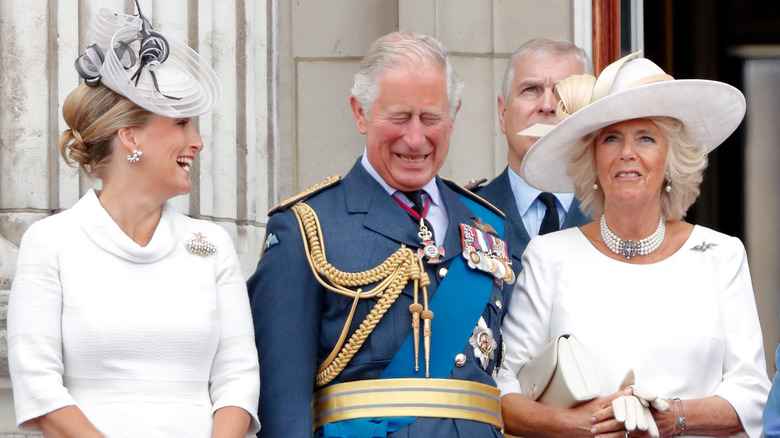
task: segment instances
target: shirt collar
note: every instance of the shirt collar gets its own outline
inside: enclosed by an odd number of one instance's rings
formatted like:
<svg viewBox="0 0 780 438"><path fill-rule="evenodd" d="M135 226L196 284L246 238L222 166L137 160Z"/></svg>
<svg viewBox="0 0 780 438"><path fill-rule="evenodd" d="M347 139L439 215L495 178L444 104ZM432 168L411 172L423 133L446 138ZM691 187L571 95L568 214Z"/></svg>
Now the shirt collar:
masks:
<svg viewBox="0 0 780 438"><path fill-rule="evenodd" d="M380 185L391 197L400 191L387 184L374 168L369 161L365 149L361 159L361 163L364 168ZM433 178L425 185L422 188L428 195L435 206L441 206L442 202L441 195L435 178Z"/></svg>
<svg viewBox="0 0 780 438"><path fill-rule="evenodd" d="M508 172L511 188L521 216L524 215L536 200L538 196L542 191L531 186L526 182L510 167L508 167ZM574 198L574 193L553 193L563 207L567 214Z"/></svg>

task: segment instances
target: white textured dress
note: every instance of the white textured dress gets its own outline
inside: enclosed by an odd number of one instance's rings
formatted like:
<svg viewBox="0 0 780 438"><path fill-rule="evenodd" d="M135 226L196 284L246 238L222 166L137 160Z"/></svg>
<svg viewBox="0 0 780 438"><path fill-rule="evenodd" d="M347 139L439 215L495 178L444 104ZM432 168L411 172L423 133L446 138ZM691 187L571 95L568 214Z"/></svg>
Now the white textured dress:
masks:
<svg viewBox="0 0 780 438"><path fill-rule="evenodd" d="M91 189L72 209L34 223L22 238L16 272L9 301L8 322L9 361L17 422L23 429L33 429L32 419L66 406L76 405L106 437L210 437L214 411L225 406L238 406L252 415L249 437L260 428L256 415L259 392L259 370L246 287L232 240L220 226L181 215L166 203L159 223L149 244L142 248L123 233L102 207ZM206 256L191 254L184 245L198 233L216 246L216 253Z"/></svg>
<svg viewBox="0 0 780 438"><path fill-rule="evenodd" d="M761 331L744 247L738 239L696 225L689 238L679 251L661 262L644 265L630 264L611 259L597 250L577 227L532 239L523 255L523 269L513 293L502 328L507 352L498 376L498 384L502 394L523 392L516 377L518 370L558 334L573 333L589 352L599 373L602 395L614 394L629 367L635 369L636 381L662 397L687 399L718 395L727 400L736 410L749 436L758 437L761 432L761 416L770 386L766 369Z"/></svg>

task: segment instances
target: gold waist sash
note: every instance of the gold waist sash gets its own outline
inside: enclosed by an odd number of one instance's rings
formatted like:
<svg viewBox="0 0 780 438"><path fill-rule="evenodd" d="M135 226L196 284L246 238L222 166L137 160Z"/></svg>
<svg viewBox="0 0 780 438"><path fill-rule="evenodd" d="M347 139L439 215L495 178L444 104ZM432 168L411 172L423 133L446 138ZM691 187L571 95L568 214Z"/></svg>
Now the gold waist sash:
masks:
<svg viewBox="0 0 780 438"><path fill-rule="evenodd" d="M493 386L469 381L446 379L397 378L356 381L330 385L314 393L313 407L314 429L318 428L326 424L350 419L384 417L426 417L463 419L487 423L499 428L503 427L500 412L499 390Z"/></svg>

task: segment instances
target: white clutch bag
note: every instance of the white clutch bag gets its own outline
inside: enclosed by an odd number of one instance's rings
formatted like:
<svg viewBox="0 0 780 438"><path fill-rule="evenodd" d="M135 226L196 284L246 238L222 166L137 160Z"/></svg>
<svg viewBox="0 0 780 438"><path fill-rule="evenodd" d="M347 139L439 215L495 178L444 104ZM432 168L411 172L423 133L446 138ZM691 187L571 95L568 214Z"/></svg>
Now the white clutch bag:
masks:
<svg viewBox="0 0 780 438"><path fill-rule="evenodd" d="M597 371L590 357L584 347L573 335L565 334L557 337L546 346L541 352L522 367L517 375L524 395L539 402L558 407L569 408L593 399L600 395L600 384Z"/></svg>

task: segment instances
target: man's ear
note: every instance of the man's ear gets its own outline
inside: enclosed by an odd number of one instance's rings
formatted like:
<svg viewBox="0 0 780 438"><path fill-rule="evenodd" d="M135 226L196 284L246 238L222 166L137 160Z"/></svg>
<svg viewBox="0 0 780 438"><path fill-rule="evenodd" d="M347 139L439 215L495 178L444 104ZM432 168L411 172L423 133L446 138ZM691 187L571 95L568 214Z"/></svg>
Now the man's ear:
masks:
<svg viewBox="0 0 780 438"><path fill-rule="evenodd" d="M358 129L361 134L367 134L368 119L362 108L360 104L354 96L350 96L350 105L352 109L356 124Z"/></svg>
<svg viewBox="0 0 780 438"><path fill-rule="evenodd" d="M502 133L506 134L506 127L505 123L506 113L506 103L503 94L499 94L497 100L497 110L500 124L500 128Z"/></svg>
<svg viewBox="0 0 780 438"><path fill-rule="evenodd" d="M459 111L462 105L462 101L460 101L455 109L454 108L453 114L450 115L449 120L449 133L451 134L454 130L455 125L455 121L457 114Z"/></svg>
<svg viewBox="0 0 780 438"><path fill-rule="evenodd" d="M455 109L454 113L452 117L453 122L454 120L456 115L457 115L459 111L462 106L462 99L458 104L456 108Z"/></svg>

